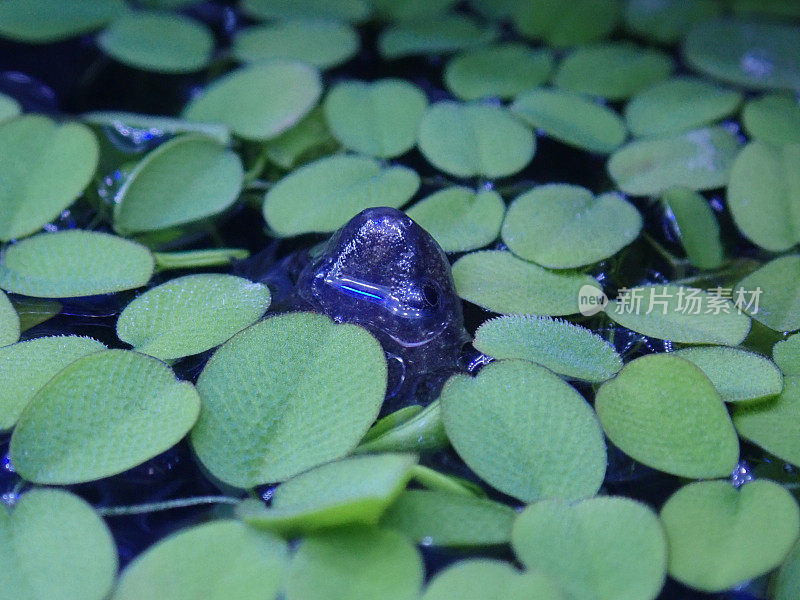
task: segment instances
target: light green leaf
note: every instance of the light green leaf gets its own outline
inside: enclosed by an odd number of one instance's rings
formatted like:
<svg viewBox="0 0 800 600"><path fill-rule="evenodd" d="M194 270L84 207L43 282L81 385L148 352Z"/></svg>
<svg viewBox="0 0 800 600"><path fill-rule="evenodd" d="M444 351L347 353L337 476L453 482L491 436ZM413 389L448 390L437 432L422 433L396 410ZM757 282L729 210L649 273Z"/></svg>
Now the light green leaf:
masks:
<svg viewBox="0 0 800 600"><path fill-rule="evenodd" d="M595 407L607 437L625 453L647 466L679 476L695 478L728 477L739 459L738 439L723 401L706 375L696 366L687 360L666 354L653 354L636 359L626 365L615 378L603 384L596 394Z"/></svg>
<svg viewBox="0 0 800 600"><path fill-rule="evenodd" d="M445 252L460 252L477 249L488 245L498 237L505 210L505 204L499 194L492 190L475 191L465 187L450 187L439 191L416 203L406 211L409 216L433 236Z"/></svg>
<svg viewBox="0 0 800 600"><path fill-rule="evenodd" d="M428 103L425 94L416 86L401 79L383 79L372 82L346 81L331 87L323 106L328 125L334 137L348 149L373 156L385 158L400 156L415 146L417 130Z"/></svg>
<svg viewBox="0 0 800 600"><path fill-rule="evenodd" d="M322 89L319 72L306 63L278 60L265 63L243 67L215 80L202 94L191 101L183 111L183 118L206 123L221 123L229 127L233 133L245 139L258 141L270 139L289 129L298 122L317 104Z"/></svg>
<svg viewBox="0 0 800 600"><path fill-rule="evenodd" d="M263 483L285 480L314 466L343 457L353 450L376 417L383 400L387 381L387 368L382 347L366 330L351 324L336 325L326 316L314 313L288 313L269 318L239 333L219 349L206 365L196 384L204 405L198 423L192 432L192 444L201 461L214 476L231 485L249 487Z"/></svg>
<svg viewBox="0 0 800 600"><path fill-rule="evenodd" d="M111 534L104 522L85 501L68 492L54 489L33 489L22 495L10 513L0 505L0 558L4 567L0 572L0 593L3 599L30 600L103 600L110 593L118 565L117 554Z"/></svg>
<svg viewBox="0 0 800 600"><path fill-rule="evenodd" d="M79 196L94 175L98 159L98 143L88 127L75 123L58 124L46 117L38 115L28 115L11 120L0 125L0 237L0 241L7 241L34 233L49 221L55 218Z"/></svg>
<svg viewBox="0 0 800 600"><path fill-rule="evenodd" d="M312 232L333 232L359 212L367 208L381 206L400 207L410 199L419 187L419 176L412 170L399 166L384 167L376 160L370 157L351 155L336 155L318 160L295 170L278 182L265 196L263 207L264 217L275 234L285 237Z"/></svg>
<svg viewBox="0 0 800 600"><path fill-rule="evenodd" d="M571 600L654 600L664 583L667 558L667 550L665 536L656 516L648 506L627 498L609 496L593 498L574 504L550 500L528 506L517 518L512 531L512 546L520 561L530 570L542 573L560 585Z"/></svg>
<svg viewBox="0 0 800 600"><path fill-rule="evenodd" d="M571 378L593 382L601 382L610 378L622 368L622 360L612 345L589 330L563 320L525 315L509 315L485 321L477 330L473 342L474 347L483 353L498 359L522 359L537 363L558 374Z"/></svg>
<svg viewBox="0 0 800 600"><path fill-rule="evenodd" d="M20 318L13 305L5 293L0 290L0 347L15 343L19 338L21 330Z"/></svg>
<svg viewBox="0 0 800 600"><path fill-rule="evenodd" d="M40 234L8 247L0 257L0 287L10 292L36 297L57 298L77 297L108 293L140 287L148 282L154 270L154 259L149 250L143 246L123 238L103 233L78 230L69 230L61 232Z"/></svg>
<svg viewBox="0 0 800 600"><path fill-rule="evenodd" d="M85 356L68 365L39 390L20 416L11 440L10 453L16 469L24 479L43 484L69 484L95 480L123 472L169 449L187 433L197 419L200 403L197 393L189 382L177 380L169 367L153 358L126 350L105 350Z"/></svg>
<svg viewBox="0 0 800 600"><path fill-rule="evenodd" d="M531 160L535 151L535 141L531 132L504 108L481 104L462 104L446 101L433 104L424 115L420 126L418 141L420 151L431 164L449 174L459 177L481 177L496 178L514 174L524 168Z"/></svg>
<svg viewBox="0 0 800 600"><path fill-rule="evenodd" d="M13 427L23 410L45 384L62 369L79 358L106 348L102 343L91 338L76 336L54 336L33 339L0 348L0 430L9 429Z"/></svg>
<svg viewBox="0 0 800 600"><path fill-rule="evenodd" d="M719 126L714 126L684 133L630 142L615 152L607 164L608 172L622 192L637 196L657 195L673 186L683 186L695 190L708 190L722 187L727 183L734 160L740 149L740 142L735 134Z"/></svg>
<svg viewBox="0 0 800 600"><path fill-rule="evenodd" d="M615 28L619 20L621 11L621 3L616 0L577 0L567 3L556 0L538 0L534 2L517 2L513 11L513 20L514 28L525 37L543 41L552 46L561 47L585 44L606 38Z"/></svg>
<svg viewBox="0 0 800 600"><path fill-rule="evenodd" d="M25 43L45 43L59 41L100 28L127 9L123 0L83 0L76 2L69 0L6 0L0 4L0 36Z"/></svg>
<svg viewBox="0 0 800 600"><path fill-rule="evenodd" d="M0 93L0 122L6 121L19 115L22 111L22 107L17 100L5 94Z"/></svg>
<svg viewBox="0 0 800 600"><path fill-rule="evenodd" d="M693 0L689 2L682 0L660 0L656 2L649 0L626 0L624 17L625 25L633 32L649 40L663 44L671 44L677 42L696 24L718 15L722 12L723 6L716 0Z"/></svg>
<svg viewBox="0 0 800 600"><path fill-rule="evenodd" d="M370 0L377 17L384 21L413 21L433 17L440 18L457 0Z"/></svg>
<svg viewBox="0 0 800 600"><path fill-rule="evenodd" d="M162 600L273 600L277 598L288 561L285 542L268 534L257 532L234 520L218 520L181 530L160 541L135 559L123 572L112 600L141 600L147 598L158 598Z"/></svg>
<svg viewBox="0 0 800 600"><path fill-rule="evenodd" d="M694 588L709 592L723 591L778 567L800 533L800 513L796 502L790 494L777 484L767 480L748 482L738 490L726 481L706 481L686 485L671 496L661 510L661 518L670 546L669 574L679 581Z"/></svg>
<svg viewBox="0 0 800 600"><path fill-rule="evenodd" d="M225 125L212 123L197 123L178 118L164 116L115 111L96 111L82 114L81 119L88 124L100 127L111 127L116 133L126 136L130 136L133 140L142 139L160 138L168 136L184 134L201 134L214 139L220 144L226 146L231 143L231 133Z"/></svg>
<svg viewBox="0 0 800 600"><path fill-rule="evenodd" d="M262 20L317 19L334 21L355 22L363 21L370 14L370 3L366 0L243 0L242 9L252 17Z"/></svg>
<svg viewBox="0 0 800 600"><path fill-rule="evenodd" d="M674 218L682 244L691 262L696 266L702 269L713 269L722 265L724 261L724 251L720 237L720 226L709 204L703 196L691 189L684 187L669 188L660 198Z"/></svg>
<svg viewBox="0 0 800 600"><path fill-rule="evenodd" d="M776 331L792 331L800 329L800 255L784 255L769 262L740 281L736 286L735 293L743 296L742 306L744 310L759 322Z"/></svg>
<svg viewBox="0 0 800 600"><path fill-rule="evenodd" d="M777 343L773 347L773 358L775 362L784 374L788 376L800 375L800 334L794 334Z"/></svg>
<svg viewBox="0 0 800 600"><path fill-rule="evenodd" d="M525 314L558 316L578 313L579 292L585 286L600 287L594 279L583 274L567 272L554 272L516 257L509 252L501 251L481 251L462 256L453 266L452 271L458 293L465 300L501 314Z"/></svg>
<svg viewBox="0 0 800 600"><path fill-rule="evenodd" d="M800 593L800 542L797 542L778 571L773 581L774 585L774 600L794 600Z"/></svg>
<svg viewBox="0 0 800 600"><path fill-rule="evenodd" d="M165 360L175 359L203 352L222 343L239 331L252 324L263 316L270 304L270 292L268 287L242 278L223 274L196 274L173 279L147 291L128 304L118 318L116 328L118 337L138 351Z"/></svg>
<svg viewBox="0 0 800 600"><path fill-rule="evenodd" d="M747 101L742 114L742 122L745 130L750 137L769 144L780 145L791 143L800 143L800 104L795 96L788 94L771 94Z"/></svg>
<svg viewBox="0 0 800 600"><path fill-rule="evenodd" d="M358 453L375 452L422 452L442 449L448 447L448 440L441 419L441 410L439 401L436 400L421 411L419 406L406 407L381 419L370 429L354 452ZM397 414L415 408L413 414Z"/></svg>
<svg viewBox="0 0 800 600"><path fill-rule="evenodd" d="M408 56L424 54L440 54L454 52L490 43L496 38L498 32L494 29L483 28L479 23L464 15L450 15L433 19L418 19L394 24L383 31L378 40L378 47L383 58L391 60Z"/></svg>
<svg viewBox="0 0 800 600"><path fill-rule="evenodd" d="M465 599L498 600L565 600L565 596L550 579L538 572L520 572L507 563L488 559L467 559L456 563L436 574L423 595L422 600L461 600Z"/></svg>
<svg viewBox="0 0 800 600"><path fill-rule="evenodd" d="M270 161L284 169L288 170L300 163L315 159L333 152L339 148L338 142L334 139L330 132L321 106L317 106L300 121L290 129L265 143L264 149Z"/></svg>
<svg viewBox="0 0 800 600"><path fill-rule="evenodd" d="M454 448L471 469L490 485L507 494L526 502L547 498L577 499L595 495L602 483L606 466L605 442L595 413L578 392L543 367L523 361L500 361L484 367L475 378L459 374L448 380L440 395L445 428Z"/></svg>

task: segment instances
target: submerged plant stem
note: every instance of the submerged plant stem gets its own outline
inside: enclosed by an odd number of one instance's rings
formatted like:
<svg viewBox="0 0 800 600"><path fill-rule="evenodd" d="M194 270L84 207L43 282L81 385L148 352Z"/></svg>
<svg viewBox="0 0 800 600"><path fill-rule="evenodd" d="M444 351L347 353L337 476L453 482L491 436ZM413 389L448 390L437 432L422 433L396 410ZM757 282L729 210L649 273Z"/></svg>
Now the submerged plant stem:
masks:
<svg viewBox="0 0 800 600"><path fill-rule="evenodd" d="M138 505L98 508L95 510L102 516L120 516L142 514L152 512L182 508L207 504L221 504L236 505L240 503L242 499L223 496L202 496L198 497L179 499Z"/></svg>

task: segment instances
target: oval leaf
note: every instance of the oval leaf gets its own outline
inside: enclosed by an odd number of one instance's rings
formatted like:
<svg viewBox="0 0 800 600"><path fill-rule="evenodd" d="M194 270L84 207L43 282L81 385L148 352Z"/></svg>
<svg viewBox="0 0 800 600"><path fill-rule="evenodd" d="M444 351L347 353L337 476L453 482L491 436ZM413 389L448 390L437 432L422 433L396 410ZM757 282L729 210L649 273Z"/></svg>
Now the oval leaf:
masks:
<svg viewBox="0 0 800 600"><path fill-rule="evenodd" d="M509 564L489 559L471 559L460 561L439 572L429 584L421 600L459 600L473 598L484 600L565 600L564 596L552 581L541 573L521 573Z"/></svg>
<svg viewBox="0 0 800 600"><path fill-rule="evenodd" d="M776 331L792 331L800 329L800 255L785 255L772 260L739 282L734 292L741 299L742 309L759 322Z"/></svg>
<svg viewBox="0 0 800 600"><path fill-rule="evenodd" d="M6 294L0 291L0 347L12 344L18 340L20 335L21 329L20 317Z"/></svg>
<svg viewBox="0 0 800 600"><path fill-rule="evenodd" d="M29 43L46 43L66 39L99 28L127 9L123 0L86 0L79 2L72 2L61 0L9 0L0 3L0 35L18 41Z"/></svg>
<svg viewBox="0 0 800 600"><path fill-rule="evenodd" d="M724 252L720 236L720 229L719 224L708 202L703 196L693 190L683 187L677 187L668 189L662 196L662 200L668 209L668 216L673 217L682 244L692 264L702 269L713 269L722 265L724 261Z"/></svg>
<svg viewBox="0 0 800 600"><path fill-rule="evenodd" d="M475 20L463 15L451 15L434 19L421 19L398 23L384 30L378 40L378 47L382 56L387 59L393 59L414 55L447 53L470 48L491 42L498 35L495 29L484 29Z"/></svg>
<svg viewBox="0 0 800 600"><path fill-rule="evenodd" d="M800 143L800 104L796 98L789 94L772 94L748 101L742 114L742 122L745 130L749 136L763 142L780 146L789 143Z"/></svg>

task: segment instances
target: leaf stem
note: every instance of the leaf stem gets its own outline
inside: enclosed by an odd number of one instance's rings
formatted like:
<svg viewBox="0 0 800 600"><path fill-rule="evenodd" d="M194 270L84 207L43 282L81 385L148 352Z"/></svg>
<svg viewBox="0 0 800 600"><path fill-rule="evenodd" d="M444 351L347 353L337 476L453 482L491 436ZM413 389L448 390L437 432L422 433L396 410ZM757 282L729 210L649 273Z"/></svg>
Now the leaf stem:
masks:
<svg viewBox="0 0 800 600"><path fill-rule="evenodd" d="M246 249L234 248L221 248L217 249L173 252L153 252L158 270L183 269L205 267L224 266L230 264L231 260L248 258L249 253Z"/></svg>
<svg viewBox="0 0 800 600"><path fill-rule="evenodd" d="M219 504L236 505L240 503L242 499L223 496L199 496L201 497L186 498L138 505L96 508L98 514L108 517L113 516L121 516L142 514L152 512L182 508L207 504Z"/></svg>

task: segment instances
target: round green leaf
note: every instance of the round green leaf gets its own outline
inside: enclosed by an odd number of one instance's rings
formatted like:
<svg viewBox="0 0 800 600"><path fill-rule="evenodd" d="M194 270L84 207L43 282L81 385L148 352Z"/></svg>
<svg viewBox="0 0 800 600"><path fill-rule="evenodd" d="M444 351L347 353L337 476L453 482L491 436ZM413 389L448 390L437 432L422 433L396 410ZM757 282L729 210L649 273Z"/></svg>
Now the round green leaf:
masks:
<svg viewBox="0 0 800 600"><path fill-rule="evenodd" d="M644 504L623 497L597 497L573 504L550 500L528 506L517 518L512 531L512 546L516 555L527 568L544 574L560 585L570 598L576 600L653 600L658 594L664 582L666 572L667 550L664 533L655 514Z"/></svg>
<svg viewBox="0 0 800 600"><path fill-rule="evenodd" d="M504 544L510 540L511 527L516 514L512 508L501 503L468 495L415 489L404 491L384 515L380 525L401 531L417 544L437 546L472 546Z"/></svg>
<svg viewBox="0 0 800 600"><path fill-rule="evenodd" d="M679 41L695 24L720 14L723 8L717 0L693 0L689 2L682 0L659 0L655 3L651 0L627 0L625 4L624 20L628 29L641 36L658 43L669 44Z"/></svg>
<svg viewBox="0 0 800 600"><path fill-rule="evenodd" d="M315 313L290 313L271 317L239 333L219 349L206 365L196 384L204 405L198 423L192 432L191 442L202 462L214 476L231 485L249 487L263 483L285 480L314 466L343 457L353 450L375 419L382 403L387 381L387 368L382 347L366 330L351 324L337 325L326 316Z"/></svg>
<svg viewBox="0 0 800 600"><path fill-rule="evenodd" d="M505 210L505 204L499 194L491 189L477 192L465 187L451 187L439 191L416 203L406 211L409 216L432 235L445 252L462 252L487 246L498 237Z"/></svg>
<svg viewBox="0 0 800 600"><path fill-rule="evenodd" d="M774 363L761 355L738 348L706 346L682 349L671 353L691 362L701 369L711 381L724 402L735 402L762 398L779 394L783 388L783 378L780 371Z"/></svg>
<svg viewBox="0 0 800 600"><path fill-rule="evenodd" d="M800 255L786 255L774 259L740 281L736 287L736 293L741 292L746 297L744 310L759 322L776 331L792 331L800 329Z"/></svg>
<svg viewBox="0 0 800 600"><path fill-rule="evenodd" d="M417 461L415 456L389 453L352 457L320 466L299 475L280 485L274 495L270 509L257 499L244 503L238 510L239 517L252 526L292 536L331 527L356 524L375 525L391 502L398 496L411 477L411 470Z"/></svg>
<svg viewBox="0 0 800 600"><path fill-rule="evenodd" d="M600 96L610 100L623 100L659 81L668 77L676 67L668 54L653 48L645 48L627 43L607 43L596 45L579 47L566 56L559 66L553 81L557 87L580 93Z"/></svg>
<svg viewBox="0 0 800 600"><path fill-rule="evenodd" d="M501 251L479 251L461 257L453 266L452 271L458 293L464 299L501 314L528 314L554 316L566 315L578 313L579 292L585 286L592 286L599 289L599 284L592 278L584 274L566 272L562 273L552 271L518 258L509 252Z"/></svg>
<svg viewBox="0 0 800 600"><path fill-rule="evenodd" d="M774 600L792 600L800 594L800 542L796 543L778 572L773 582Z"/></svg>
<svg viewBox="0 0 800 600"><path fill-rule="evenodd" d="M358 33L349 25L333 21L315 20L294 20L278 22L263 26L247 28L238 33L233 43L232 52L240 62L255 62L274 59L285 59L302 61L323 69L332 67L346 62L358 52L360 43Z"/></svg>
<svg viewBox="0 0 800 600"><path fill-rule="evenodd" d="M132 170L115 196L114 215L114 228L126 234L163 229L199 220L222 212L235 202L241 190L243 178L243 168L238 155L212 139L202 136L188 135L173 139L151 152Z"/></svg>
<svg viewBox="0 0 800 600"><path fill-rule="evenodd" d="M509 315L485 321L477 330L473 342L474 347L483 353L498 359L522 359L537 363L558 374L571 378L593 382L601 382L610 378L622 368L622 360L612 345L589 330L562 320L524 315Z"/></svg>
<svg viewBox="0 0 800 600"><path fill-rule="evenodd" d="M685 77L678 77L659 82L636 94L626 105L624 114L627 125L634 136L652 136L678 133L713 123L734 113L742 102L742 95L737 91L726 89L701 79Z"/></svg>
<svg viewBox="0 0 800 600"><path fill-rule="evenodd" d="M548 77L553 67L554 60L552 52L547 49L532 49L522 43L512 42L490 47L474 49L460 54L449 61L444 72L444 82L448 89L458 98L469 101L489 97L512 98L525 90L542 84Z"/></svg>
<svg viewBox="0 0 800 600"><path fill-rule="evenodd" d="M83 356L106 349L102 343L91 338L76 336L54 336L34 339L0 348L0 430L9 429L13 427L23 410L45 384L62 369Z"/></svg>
<svg viewBox="0 0 800 600"><path fill-rule="evenodd" d="M252 324L263 316L270 303L270 292L268 287L242 278L223 274L198 274L176 278L145 292L129 303L119 316L116 327L118 337L138 351L165 360L175 359L203 352L222 343L239 331Z"/></svg>
<svg viewBox="0 0 800 600"><path fill-rule="evenodd" d="M328 94L323 105L328 125L335 138L348 149L378 157L386 158L402 155L414 146L419 125L427 105L427 97L417 86L401 79L383 79L373 82L347 81L335 85Z"/></svg>
<svg viewBox="0 0 800 600"><path fill-rule="evenodd" d="M102 233L78 230L69 230L61 232L40 234L8 247L0 259L0 287L10 292L36 297L57 298L75 297L109 293L144 286L149 280L154 270L154 259L149 250L143 246L120 237Z"/></svg>
<svg viewBox="0 0 800 600"><path fill-rule="evenodd" d="M290 129L265 144L264 149L270 161L282 168L288 170L299 164L328 154L338 149L338 143L333 137L330 132L321 106L317 106L300 121Z"/></svg>
<svg viewBox="0 0 800 600"><path fill-rule="evenodd" d="M20 335L21 329L20 318L17 312L5 293L0 290L0 347L12 344L18 340Z"/></svg>
<svg viewBox="0 0 800 600"><path fill-rule="evenodd" d="M85 501L68 492L54 489L34 489L22 495L10 513L0 505L0 558L4 567L0 572L0 587L3 599L30 600L103 600L110 593L117 569L117 553L112 536L104 522Z"/></svg>
<svg viewBox="0 0 800 600"><path fill-rule="evenodd" d="M275 234L286 237L311 232L330 232L337 229L362 210L375 206L400 207L410 199L419 187L419 176L412 170L399 166L384 167L376 160L370 157L349 155L336 155L318 160L295 170L278 182L264 197L263 214L268 224Z"/></svg>
<svg viewBox="0 0 800 600"><path fill-rule="evenodd" d="M21 105L13 98L5 94L0 93L0 122L6 121L19 115L22 111Z"/></svg>
<svg viewBox="0 0 800 600"><path fill-rule="evenodd" d="M502 238L512 252L521 257L547 267L558 269L573 268L594 263L613 255L637 238L642 226L642 219L637 209L616 193L608 193L595 197L592 192L580 186L565 184L550 184L537 187L519 196L510 204L503 223Z"/></svg>
<svg viewBox="0 0 800 600"><path fill-rule="evenodd" d="M682 48L683 55L691 67L712 77L748 88L797 90L800 86L800 26L774 22L723 17L702 22L692 29L683 41Z"/></svg>
<svg viewBox="0 0 800 600"><path fill-rule="evenodd" d="M111 127L116 133L130 138L134 142L187 133L201 134L214 139L223 145L229 145L231 141L230 132L226 126L214 123L205 124L201 123L195 123L178 118L117 111L94 111L81 115L82 120L88 124L100 127Z"/></svg>
<svg viewBox="0 0 800 600"><path fill-rule="evenodd" d="M769 144L780 145L791 143L800 143L800 104L796 98L788 94L771 94L747 102L742 113L742 122L745 130L750 137Z"/></svg>
<svg viewBox="0 0 800 600"><path fill-rule="evenodd" d="M285 586L286 600L417 600L423 577L423 565L419 553L403 535L395 531L387 530L353 528L305 538L296 553L291 563Z"/></svg>
<svg viewBox="0 0 800 600"><path fill-rule="evenodd" d="M497 37L497 30L484 28L474 20L464 15L450 15L433 19L423 19L397 23L382 32L378 40L378 47L381 54L385 59L394 59L413 55L450 53L489 43Z"/></svg>
<svg viewBox="0 0 800 600"><path fill-rule="evenodd" d="M177 380L171 369L156 359L134 352L119 350L106 350L87 355L71 363L45 384L27 406L20 417L11 440L10 452L16 469L24 479L43 484L69 484L94 480L123 472L163 452L178 442L189 430L197 419L200 403L197 393L190 383Z"/></svg>
<svg viewBox="0 0 800 600"><path fill-rule="evenodd" d="M800 144L794 143L777 148L763 142L755 141L746 145L736 158L731 172L727 196L729 208L738 228L749 239L761 247L773 251L781 251L789 249L800 241L800 177L797 173L796 165L800 159Z"/></svg>
<svg viewBox="0 0 800 600"><path fill-rule="evenodd" d="M218 520L182 530L160 541L134 560L123 572L112 600L141 600L145 598L158 598L162 600L227 600L233 598L240 600L274 600L278 595L287 563L287 550L284 542L269 535L254 531L241 523L231 520Z"/></svg>
<svg viewBox="0 0 800 600"><path fill-rule="evenodd" d="M606 466L605 443L596 415L580 394L558 377L542 367L525 361L500 361L484 367L475 378L458 374L447 381L440 395L445 428L454 448L471 469L489 484L507 494L526 502L550 497L576 499L594 495L602 483Z"/></svg>
<svg viewBox="0 0 800 600"><path fill-rule="evenodd" d="M83 0L76 2L69 0L6 0L0 3L0 36L27 43L45 43L58 41L100 28L127 8L122 0Z"/></svg>
<svg viewBox="0 0 800 600"><path fill-rule="evenodd" d="M522 573L507 563L486 559L472 559L460 561L438 573L429 584L421 600L458 600L469 599L494 600L565 600L565 597L550 579L540 573Z"/></svg>
<svg viewBox="0 0 800 600"><path fill-rule="evenodd" d="M773 347L773 359L778 366L785 375L800 375L800 334L794 334L777 343Z"/></svg>
<svg viewBox="0 0 800 600"><path fill-rule="evenodd" d="M620 3L616 0L574 0L566 4L560 0L536 0L536 2L517 2L513 11L513 21L515 29L524 36L534 39L540 39L552 46L570 46L597 41L607 37L617 25L620 15Z"/></svg>
<svg viewBox="0 0 800 600"><path fill-rule="evenodd" d="M661 518L669 543L669 572L672 577L694 588L710 592L725 590L772 570L780 564L800 533L800 513L796 502L790 494L776 483L766 480L749 482L738 490L726 481L706 481L686 485L671 496L661 510Z"/></svg>
<svg viewBox="0 0 800 600"><path fill-rule="evenodd" d="M58 124L44 116L30 115L11 120L0 125L0 197L0 241L7 241L33 233L56 217L78 197L94 175L98 160L98 143L88 127L75 123Z"/></svg>
<svg viewBox="0 0 800 600"><path fill-rule="evenodd" d="M639 358L627 364L615 378L603 384L596 394L595 407L606 434L613 443L634 459L653 468L683 477L699 478L726 477L731 473L739 458L738 439L723 401L709 379L698 367L686 360L667 354L655 354Z"/></svg>
<svg viewBox="0 0 800 600"><path fill-rule="evenodd" d="M537 130L542 130L546 135L571 146L584 150L601 153L610 153L622 144L626 137L625 124L618 114L611 109L599 104L580 94L558 89L539 88L530 90L517 97L511 106L511 111Z"/></svg>
<svg viewBox="0 0 800 600"><path fill-rule="evenodd" d="M703 196L693 190L683 187L675 187L667 190L662 196L662 201L667 207L675 221L682 244L690 261L696 266L702 269L713 269L722 265L724 261L724 251L720 237L720 228L716 218L709 204Z"/></svg>
<svg viewBox="0 0 800 600"><path fill-rule="evenodd" d="M368 16L370 11L370 3L366 0L243 0L242 9L253 18L264 20L317 19L333 21L360 22Z"/></svg>
<svg viewBox="0 0 800 600"><path fill-rule="evenodd" d="M183 73L197 71L205 67L210 60L214 47L214 39L210 30L202 23L175 13L163 13L139 11L125 13L113 22L97 39L97 43L104 52L113 58L133 68L162 73Z"/></svg>
<svg viewBox="0 0 800 600"><path fill-rule="evenodd" d="M637 196L656 195L674 186L683 186L695 190L706 190L722 187L727 183L733 162L740 149L740 142L735 134L719 126L715 126L673 135L633 141L622 147L611 156L607 166L608 172L622 192Z"/></svg>
<svg viewBox="0 0 800 600"><path fill-rule="evenodd" d="M316 105L322 90L319 72L311 66L300 62L274 60L266 63L243 67L215 80L204 92L189 103L183 111L183 117L192 121L221 123L229 127L234 134L249 140L264 140L272 138L292 127Z"/></svg>

